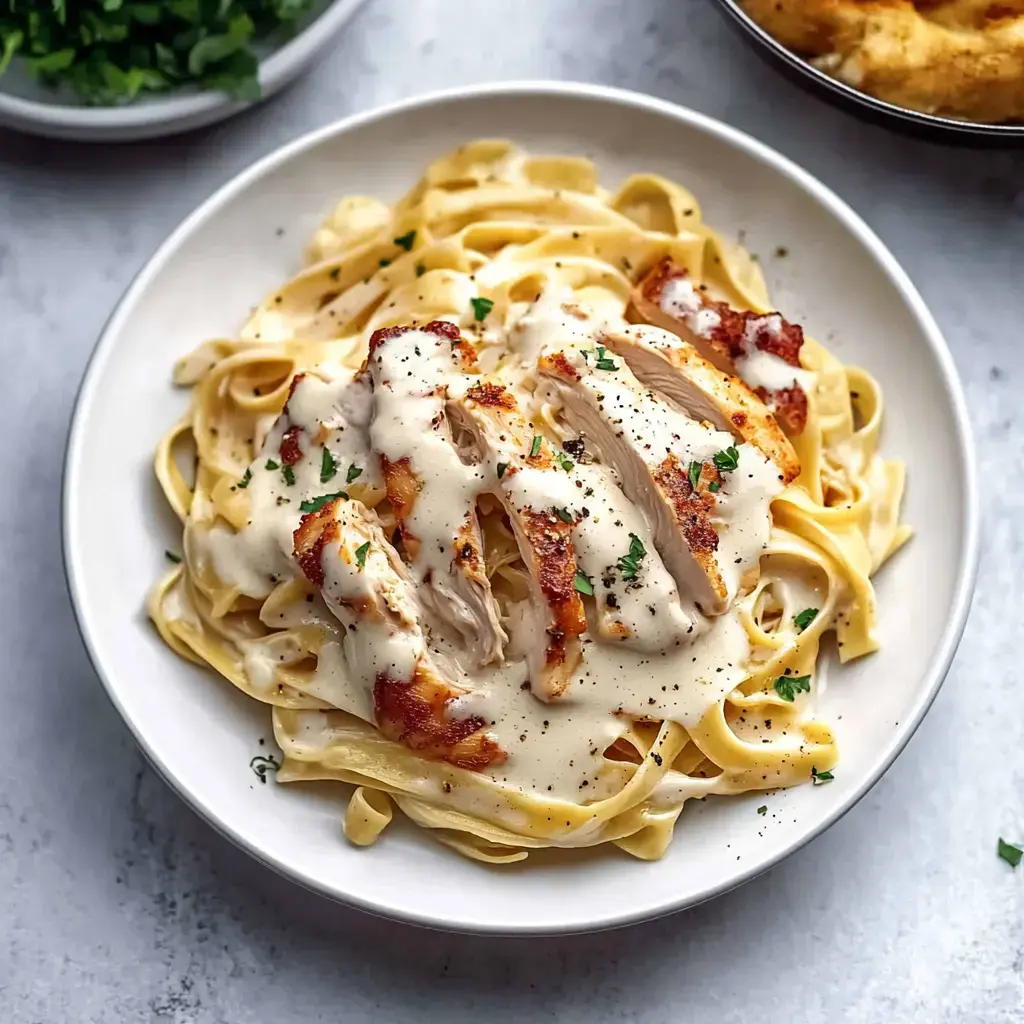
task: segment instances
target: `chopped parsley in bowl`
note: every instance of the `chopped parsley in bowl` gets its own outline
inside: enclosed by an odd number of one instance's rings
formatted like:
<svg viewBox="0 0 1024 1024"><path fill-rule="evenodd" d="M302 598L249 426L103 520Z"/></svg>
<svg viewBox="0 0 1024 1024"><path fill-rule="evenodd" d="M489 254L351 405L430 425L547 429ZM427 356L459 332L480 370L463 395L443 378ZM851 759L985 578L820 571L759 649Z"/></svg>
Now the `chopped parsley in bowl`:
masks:
<svg viewBox="0 0 1024 1024"><path fill-rule="evenodd" d="M300 20L317 6L315 0L9 0L0 6L0 75L17 59L24 59L31 74L47 85L70 88L83 104L101 106L129 103L145 93L165 93L186 86L221 91L241 100L259 99L258 59L252 44L290 36Z"/></svg>

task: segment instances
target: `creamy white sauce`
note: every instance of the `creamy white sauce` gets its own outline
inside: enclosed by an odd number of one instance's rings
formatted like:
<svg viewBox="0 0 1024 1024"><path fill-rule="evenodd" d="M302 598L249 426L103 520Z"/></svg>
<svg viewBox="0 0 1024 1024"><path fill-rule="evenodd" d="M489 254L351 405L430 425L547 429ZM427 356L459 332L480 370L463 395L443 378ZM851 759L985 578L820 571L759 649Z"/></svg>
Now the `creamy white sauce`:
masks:
<svg viewBox="0 0 1024 1024"><path fill-rule="evenodd" d="M759 348L756 343L759 335L765 332L776 337L782 332L781 316L777 313L771 313L759 318L748 321L744 329L745 352L735 360L736 373L752 389L763 388L770 392L786 389L798 384L805 392L810 392L814 378L813 373L791 365L777 355Z"/></svg>
<svg viewBox="0 0 1024 1024"><path fill-rule="evenodd" d="M706 307L701 296L688 278L677 277L669 280L662 289L659 300L660 309L669 315L684 322L695 335L702 337L709 337L714 329L721 324L721 316L715 309Z"/></svg>

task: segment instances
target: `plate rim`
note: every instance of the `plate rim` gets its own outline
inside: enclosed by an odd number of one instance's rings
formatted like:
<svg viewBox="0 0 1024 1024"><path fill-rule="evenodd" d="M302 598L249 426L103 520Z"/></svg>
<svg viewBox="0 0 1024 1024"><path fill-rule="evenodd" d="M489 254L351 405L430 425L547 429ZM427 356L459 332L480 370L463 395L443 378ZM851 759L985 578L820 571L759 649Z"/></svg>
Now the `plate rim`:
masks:
<svg viewBox="0 0 1024 1024"><path fill-rule="evenodd" d="M906 272L878 236L840 196L787 157L739 129L686 107L630 90L587 83L523 80L435 90L360 112L304 134L254 161L207 197L164 239L130 282L102 328L86 364L71 411L61 482L61 547L64 572L75 621L88 658L106 694L153 768L199 817L253 859L300 886L339 903L377 916L438 930L487 935L554 935L595 932L656 919L702 903L753 879L805 846L846 814L876 785L915 733L945 680L965 627L977 577L980 547L980 500L978 496L976 458L966 399L952 356L934 318ZM499 926L445 920L441 915L395 908L331 887L267 853L218 818L202 798L180 785L174 774L149 747L142 729L128 715L118 696L119 687L101 663L91 638L89 609L85 601L74 546L77 518L72 498L89 413L102 372L115 348L114 339L138 298L190 234L220 208L256 180L330 138L418 109L468 100L517 97L541 100L552 96L588 99L663 115L703 131L773 166L817 200L866 246L899 291L933 354L953 413L958 459L969 484L961 493L962 547L956 571L952 605L939 642L929 657L915 705L882 748L865 779L821 821L788 847L700 894L629 912L597 914L587 923Z"/></svg>
<svg viewBox="0 0 1024 1024"><path fill-rule="evenodd" d="M303 70L362 7L367 0L329 0L328 4L312 22L261 60L258 72L263 94L257 101L237 100L220 91L187 91L151 96L150 101L107 107L89 107L56 102L48 103L9 94L0 89L0 124L28 132L56 137L106 141L152 138L202 126L258 104L278 91Z"/></svg>

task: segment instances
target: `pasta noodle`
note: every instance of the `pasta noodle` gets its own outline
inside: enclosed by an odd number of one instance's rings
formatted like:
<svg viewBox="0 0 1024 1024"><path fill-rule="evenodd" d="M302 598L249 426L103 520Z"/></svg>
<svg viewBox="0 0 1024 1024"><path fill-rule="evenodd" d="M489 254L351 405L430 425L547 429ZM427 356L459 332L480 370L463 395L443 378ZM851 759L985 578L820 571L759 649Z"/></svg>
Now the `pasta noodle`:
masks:
<svg viewBox="0 0 1024 1024"><path fill-rule="evenodd" d="M387 733L377 685L361 685L350 646L353 629L299 557L300 532L329 512L366 530L352 578L391 573L400 588L415 552L386 458L373 451L332 447L338 411L364 377L371 333L439 321L457 324L474 346L472 380L502 380L517 390L535 432L531 459L555 452L554 476L570 485L615 478L602 463L565 454L583 449L564 413L557 379L547 386L516 352L549 306L560 316L626 327L639 282L658 264L681 266L717 302L767 316L771 304L757 262L703 224L697 199L676 183L641 173L607 193L587 159L527 156L505 140L479 140L433 162L413 189L393 206L362 196L344 197L314 234L303 270L259 304L236 338L211 340L176 365L174 381L191 389L190 409L157 446L156 477L183 526L183 559L153 586L147 608L163 639L181 657L211 668L254 699L271 706L275 737L284 755L277 782L332 780L352 786L343 829L353 844L372 845L391 822L394 809L460 854L495 865L520 861L536 848L614 845L643 860L662 856L686 800L825 781L839 757L833 731L814 716L821 640L833 633L840 662L878 648L873 574L910 535L898 519L905 472L878 453L883 396L866 371L844 366L811 338L799 350L807 401L806 424L790 438L801 469L793 481L773 486L765 547L754 549L752 572L723 577L730 593L714 622L695 608L662 565L645 521L624 542L618 561L620 596L661 571L666 601L648 605L652 619L666 606L699 637L677 651L644 651L637 635L607 656L594 624L607 581L576 566L576 599L587 605L582 660L563 697L531 693L530 652L546 641L522 623L537 593L506 498L512 476L474 496L486 592L493 595L496 656L484 650L486 629L460 636L442 621L453 607L424 593L431 575L419 578L416 605L440 664L457 648L462 694L447 723L479 722L502 758L473 764ZM709 485L724 504L734 455L752 459L740 443L706 470L690 462L690 491ZM292 426L317 403L321 447L297 450L294 469L286 456ZM598 358L626 378L625 361L601 350ZM577 554L586 557L585 536L576 532ZM545 337L570 329L558 320ZM578 517L566 530L591 528ZM465 441L455 423L455 450Z"/></svg>

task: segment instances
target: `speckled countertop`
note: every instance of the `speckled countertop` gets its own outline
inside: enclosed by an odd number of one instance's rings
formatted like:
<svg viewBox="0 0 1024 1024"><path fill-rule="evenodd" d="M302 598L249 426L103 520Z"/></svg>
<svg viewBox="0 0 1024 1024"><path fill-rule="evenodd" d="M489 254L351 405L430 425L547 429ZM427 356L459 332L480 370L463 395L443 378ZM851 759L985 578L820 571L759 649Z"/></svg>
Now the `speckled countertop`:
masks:
<svg viewBox="0 0 1024 1024"><path fill-rule="evenodd" d="M1024 717L1018 647L1024 603L1024 414L1024 153L949 150L868 127L800 92L747 53L706 0L371 0L321 66L278 100L224 126L168 141L89 149L0 133L0 354L6 383L0 403L0 638L0 758L0 1019L6 1024L161 1022L196 1024L338 1021L504 1021L907 1022L1024 1022L1024 865L1015 873L994 855L997 835L1024 840ZM99 329L127 282L170 229L217 185L278 144L335 118L426 89L479 81L530 77L587 80L637 89L686 104L743 128L801 163L851 202L903 261L946 331L970 398L980 453L986 541L976 602L955 667L929 716L896 765L858 807L818 840L748 886L684 914L623 932L561 939L512 941L443 936L369 918L320 900L251 862L203 823L151 772L101 689L78 638L64 585L59 544L59 484L66 427L77 382Z"/></svg>

